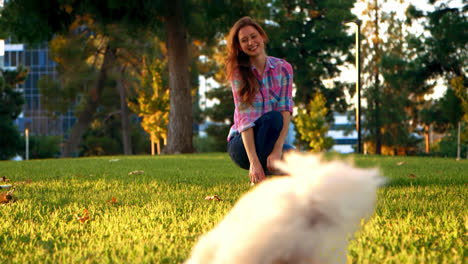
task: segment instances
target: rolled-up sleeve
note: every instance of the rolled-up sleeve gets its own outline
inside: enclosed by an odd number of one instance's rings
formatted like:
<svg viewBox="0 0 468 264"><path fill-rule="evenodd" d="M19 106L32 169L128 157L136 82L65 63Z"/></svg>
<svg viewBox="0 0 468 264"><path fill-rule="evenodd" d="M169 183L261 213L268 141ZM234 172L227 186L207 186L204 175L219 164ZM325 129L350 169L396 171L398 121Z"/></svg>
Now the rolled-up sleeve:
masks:
<svg viewBox="0 0 468 264"><path fill-rule="evenodd" d="M236 75L231 82L231 84L233 95L235 106L234 118L234 122L237 127L235 128L239 133L251 127L254 127L255 116L252 115L255 109L252 105L247 105L244 103L242 101L239 94L239 90L242 83L238 75Z"/></svg>
<svg viewBox="0 0 468 264"><path fill-rule="evenodd" d="M281 83L280 98L277 104L277 111L288 111L292 113L294 104L292 97L293 76L293 72L292 67L289 63L285 62L284 63L281 68L281 76L282 74Z"/></svg>

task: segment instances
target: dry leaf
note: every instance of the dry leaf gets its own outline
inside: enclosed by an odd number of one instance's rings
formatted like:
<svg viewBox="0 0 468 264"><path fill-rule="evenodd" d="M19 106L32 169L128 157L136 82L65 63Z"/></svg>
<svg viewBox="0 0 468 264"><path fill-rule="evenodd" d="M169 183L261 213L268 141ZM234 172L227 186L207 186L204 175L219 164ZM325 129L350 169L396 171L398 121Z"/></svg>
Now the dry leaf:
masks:
<svg viewBox="0 0 468 264"><path fill-rule="evenodd" d="M12 195L11 195L7 193L0 193L0 204L4 204L8 203L13 199Z"/></svg>
<svg viewBox="0 0 468 264"><path fill-rule="evenodd" d="M400 166L406 163L403 161L399 162L398 161L397 165Z"/></svg>
<svg viewBox="0 0 468 264"><path fill-rule="evenodd" d="M0 193L0 204L4 204L8 203L12 201L14 201L14 197L12 195L15 191L15 189L13 189L5 193Z"/></svg>
<svg viewBox="0 0 468 264"><path fill-rule="evenodd" d="M212 200L223 201L216 195L212 195L214 196L207 196L206 195L205 200Z"/></svg>
<svg viewBox="0 0 468 264"><path fill-rule="evenodd" d="M408 176L412 178L418 178L413 174L412 173Z"/></svg>
<svg viewBox="0 0 468 264"><path fill-rule="evenodd" d="M131 172L127 175L133 175L142 174L145 172L141 170L136 170Z"/></svg>
<svg viewBox="0 0 468 264"><path fill-rule="evenodd" d="M111 205L116 205L117 203L117 201L115 197L111 197L113 198L109 201L108 199L107 203Z"/></svg>
<svg viewBox="0 0 468 264"><path fill-rule="evenodd" d="M82 222L83 223L87 221L88 219L89 221L89 215L87 209L84 209L83 212L83 216L81 217L77 215L79 214L75 213L74 215L78 221Z"/></svg>

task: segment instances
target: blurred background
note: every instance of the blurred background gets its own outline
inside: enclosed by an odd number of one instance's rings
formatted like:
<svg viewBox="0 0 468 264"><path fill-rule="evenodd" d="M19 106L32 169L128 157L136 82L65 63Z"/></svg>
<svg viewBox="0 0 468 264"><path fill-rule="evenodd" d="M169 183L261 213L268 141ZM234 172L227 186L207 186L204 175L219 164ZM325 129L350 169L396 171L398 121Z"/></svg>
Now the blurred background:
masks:
<svg viewBox="0 0 468 264"><path fill-rule="evenodd" d="M224 65L226 36L234 22L244 16L251 16L263 26L268 35L267 54L287 60L293 66L295 110L287 141L303 151L334 151L345 153L463 157L468 155L468 133L466 127L468 117L467 58L468 0L455 1L363 0L244 0L228 1L206 0L101 1L77 0L10 0L0 2L0 159L12 159L144 154L207 152L226 152L226 137L233 120L234 107L231 89L225 79Z"/></svg>

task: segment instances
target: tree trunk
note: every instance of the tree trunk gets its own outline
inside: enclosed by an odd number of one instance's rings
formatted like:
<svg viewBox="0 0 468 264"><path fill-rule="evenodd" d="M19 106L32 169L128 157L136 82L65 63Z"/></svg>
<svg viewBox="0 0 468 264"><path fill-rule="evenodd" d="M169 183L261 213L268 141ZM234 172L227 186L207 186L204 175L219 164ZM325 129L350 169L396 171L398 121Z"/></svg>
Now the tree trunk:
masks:
<svg viewBox="0 0 468 264"><path fill-rule="evenodd" d="M189 84L188 59L188 45L185 32L184 17L183 7L184 8L183 0L166 0L167 14L165 27L166 33L166 41L168 48L169 83L170 95L170 106L168 130L168 143L164 152L173 154L178 153L190 153L194 151L192 142L193 130L193 116L191 90Z"/></svg>
<svg viewBox="0 0 468 264"><path fill-rule="evenodd" d="M77 121L74 125L68 139L64 143L63 150L61 156L64 157L72 157L76 156L77 149L81 141L83 135L93 120L97 109L98 108L100 99L105 86L105 84L107 77L107 71L109 67L115 60L115 50L107 45L104 55L103 63L101 67L99 75L94 88L90 90L88 96L87 100L86 105L83 109L79 114Z"/></svg>
<svg viewBox="0 0 468 264"><path fill-rule="evenodd" d="M125 67L120 68L120 77L117 83L117 87L120 97L121 118L122 126L122 138L124 150L124 154L127 155L131 155L132 153L132 147L130 131L129 112L129 111L126 99L127 99L126 89L123 82Z"/></svg>

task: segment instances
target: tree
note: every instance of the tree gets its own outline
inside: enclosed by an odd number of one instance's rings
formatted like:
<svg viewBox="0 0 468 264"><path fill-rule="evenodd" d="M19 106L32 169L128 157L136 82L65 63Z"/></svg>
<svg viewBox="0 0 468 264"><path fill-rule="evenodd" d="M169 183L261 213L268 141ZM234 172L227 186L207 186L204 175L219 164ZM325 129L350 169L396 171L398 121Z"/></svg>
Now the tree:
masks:
<svg viewBox="0 0 468 264"><path fill-rule="evenodd" d="M224 67L224 60L227 55L226 45L222 41L222 37L217 40L221 44L203 52L206 54L207 59L199 60L199 65L200 71L206 79L212 78L216 82L220 84L219 87L211 89L205 94L206 98L215 102L211 107L206 107L201 116L217 123L208 126L206 129L207 136L213 140L213 146L211 151L226 151L227 136L234 121L234 109L235 109L232 91L230 85L226 80L226 76Z"/></svg>
<svg viewBox="0 0 468 264"><path fill-rule="evenodd" d="M149 61L146 56L144 56L141 82L137 84L135 88L137 96L129 101L130 108L142 118L142 127L150 136L152 153L154 156L154 142L157 146L157 152L159 155L161 151L160 142L162 140L166 143L168 131L167 132L167 127L169 116L169 90L164 88L165 86L161 77L161 73L165 67L165 63L160 60L155 56Z"/></svg>
<svg viewBox="0 0 468 264"><path fill-rule="evenodd" d="M294 120L295 122L296 128L302 140L307 141L311 150L317 152L326 150L330 149L333 145L333 138L326 136L329 128L327 124L326 115L327 117L328 110L325 105L326 105L326 100L324 96L319 93L317 93L312 100L308 104L306 109L299 109L297 115Z"/></svg>
<svg viewBox="0 0 468 264"><path fill-rule="evenodd" d="M375 141L375 154L381 154L382 143L381 118L381 108L382 102L380 82L380 64L382 57L382 38L380 30L379 32L382 16L382 3L377 0L361 0L361 2L366 3L367 7L363 12L362 15L368 17L369 19L365 21L362 27L362 33L365 37L362 41L362 53L363 63L362 61L363 68L362 72L364 77L363 88L363 96L368 103L368 105L364 112L365 117L364 126L368 132L366 139Z"/></svg>
<svg viewBox="0 0 468 264"><path fill-rule="evenodd" d="M411 5L409 7L407 11L407 23L411 25L415 21L420 22L424 27L426 35L417 37L409 41L410 45L418 50L418 56L416 62L425 67L420 71L426 80L442 78L451 86L456 95L461 101L462 110L466 117L467 109L466 105L468 90L467 91L468 84L466 76L468 55L466 51L466 44L468 41L468 32L465 30L468 26L468 18L466 14L468 6L465 2L463 7L457 8L453 8L443 2L435 0L429 2L435 6L434 11L428 12L424 12Z"/></svg>
<svg viewBox="0 0 468 264"><path fill-rule="evenodd" d="M40 89L43 96L42 101L47 109L53 113L59 110L65 113L78 99L78 104L74 110L77 117L77 121L73 127L68 139L64 144L64 149L61 155L65 157L75 156L82 137L95 118L95 114L101 103L103 92L109 84L110 75L113 67L115 67L117 49L114 42L105 36L99 34L95 37L90 37L90 32L86 31L76 34L76 29L72 26L68 36L58 34L51 42L51 55L57 63L57 69L59 73L58 82L54 80L45 78L39 84ZM92 30L92 25L84 21L76 21L77 26L88 25L88 29ZM65 96L61 97L56 96L61 94ZM62 106L57 109L57 104Z"/></svg>
<svg viewBox="0 0 468 264"><path fill-rule="evenodd" d="M15 71L0 70L0 135L1 133L0 142L0 159L2 160L12 158L18 151L21 140L17 127L12 122L22 113L22 106L24 103L24 99L22 93L17 90L16 86L24 81L28 73L26 69L20 67Z"/></svg>
<svg viewBox="0 0 468 264"><path fill-rule="evenodd" d="M193 119L191 90L189 84L189 58L188 45L197 39L213 45L214 36L217 32L225 30L242 14L254 13L260 3L253 1L200 1L196 0L122 1L113 0L107 1L93 1L89 0L79 1L64 0L66 1L49 0L39 2L32 0L12 0L7 2L3 10L0 25L9 33L17 36L19 40L27 40L33 42L51 39L57 33L66 32L77 16L89 16L97 24L121 29L130 35L144 31L150 31L164 39L168 48L169 83L170 93L170 105L169 130L167 152L172 153L193 152L192 133ZM111 64L118 46L110 46L106 49L104 65ZM103 83L107 73L102 67L97 83ZM89 120L83 119L84 123L78 122L78 126L89 126ZM90 105L90 110L94 110L94 106Z"/></svg>
<svg viewBox="0 0 468 264"><path fill-rule="evenodd" d="M424 70L424 66L414 62L418 55L417 50L413 47L408 47L408 39L414 38L414 35L408 32L403 21L397 18L397 14L394 12L384 13L381 14L381 21L388 26L385 35L387 41L381 43L382 52L383 52L379 66L383 81L380 90L380 102L382 111L380 111L380 128L382 139L382 146L392 149L391 153L395 154L399 153L403 154L409 151L416 151L416 146L418 142L415 135L420 130L419 126L421 122L420 117L420 112L427 104L425 96L432 91L435 83L426 81ZM424 133L427 140L429 130L427 125Z"/></svg>
<svg viewBox="0 0 468 264"><path fill-rule="evenodd" d="M345 97L345 90L353 86L340 82L334 82L332 87L326 87L322 80L338 77L341 72L338 68L346 62L351 62L353 58L349 51L354 39L347 34L345 23L352 21L356 17L351 13L355 0L340 1L336 0L311 1L307 0L291 1L273 0L270 4L269 11L265 17L265 27L270 39L267 45L267 53L277 57L283 58L290 62L294 70L294 82L297 88L295 102L298 107L305 107L317 91L325 96L327 102L326 106L333 111L344 112L347 108Z"/></svg>

